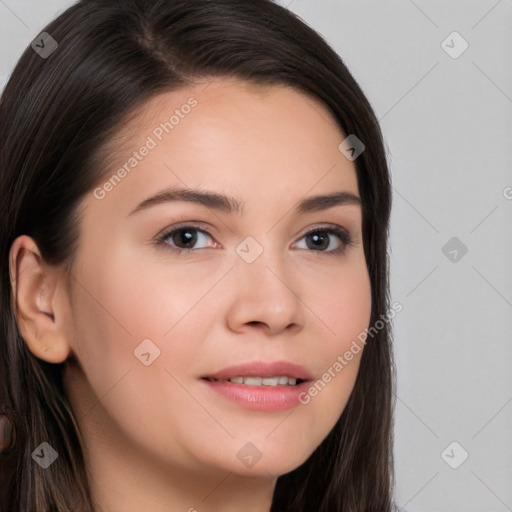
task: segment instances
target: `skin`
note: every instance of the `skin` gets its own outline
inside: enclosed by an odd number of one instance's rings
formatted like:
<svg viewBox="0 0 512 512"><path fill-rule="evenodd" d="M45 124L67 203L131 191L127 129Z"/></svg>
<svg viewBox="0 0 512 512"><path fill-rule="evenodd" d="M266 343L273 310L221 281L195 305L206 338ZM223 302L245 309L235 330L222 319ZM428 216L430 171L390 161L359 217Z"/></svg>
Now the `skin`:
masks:
<svg viewBox="0 0 512 512"><path fill-rule="evenodd" d="M326 108L318 101L283 85L259 89L234 80L218 79L152 98L119 133L112 170L121 167L160 123L193 96L199 104L101 201L90 192L84 197L79 246L71 272L45 264L33 239L23 235L14 241L9 259L16 284L20 330L33 355L53 363L65 362L64 383L86 445L85 456L93 495L104 512L155 511L268 512L277 477L301 465L331 430L343 410L353 388L362 351L310 402L285 411L251 411L207 391L199 378L240 362L287 360L303 366L318 380L370 323L371 293L362 240L360 205L338 205L322 211L298 215L292 211L299 200L312 195L343 191L359 195L355 166L337 148L345 137ZM165 203L128 215L143 199L171 186L185 186L232 195L244 203L244 214L230 214L187 202ZM151 243L166 228L183 221L195 221L212 236L199 234L193 253L179 255L171 250L178 236L157 245ZM331 234L328 250L308 249L306 232L325 223L345 227L353 241L340 255L328 254L343 242ZM134 350L147 337L162 351L150 366L144 366L134 355ZM264 251L253 263L246 263L235 250L248 235L254 238ZM251 468L241 463L236 453L249 441L263 454Z"/></svg>

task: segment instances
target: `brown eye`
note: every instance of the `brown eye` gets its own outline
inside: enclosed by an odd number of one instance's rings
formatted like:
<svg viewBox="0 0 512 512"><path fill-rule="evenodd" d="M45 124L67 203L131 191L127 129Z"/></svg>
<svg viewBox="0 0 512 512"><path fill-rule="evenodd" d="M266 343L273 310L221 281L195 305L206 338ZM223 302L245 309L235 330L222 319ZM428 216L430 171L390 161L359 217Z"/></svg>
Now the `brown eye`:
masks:
<svg viewBox="0 0 512 512"><path fill-rule="evenodd" d="M306 248L318 252L324 252L328 254L338 254L343 252L352 242L349 234L344 230L340 228L328 227L324 228L317 228L305 234L301 239L306 240Z"/></svg>
<svg viewBox="0 0 512 512"><path fill-rule="evenodd" d="M206 231L195 226L188 225L178 226L179 227L174 226L166 231L158 237L157 242L166 244L173 250L179 253L182 252L190 253L196 250L208 247L208 238L212 239L212 236ZM196 247L198 243L200 247Z"/></svg>
<svg viewBox="0 0 512 512"><path fill-rule="evenodd" d="M330 238L328 233L322 232L315 232L307 235L306 241L307 240L312 242L310 244L306 243L307 247L311 249L315 249L324 250L328 248L330 244Z"/></svg>

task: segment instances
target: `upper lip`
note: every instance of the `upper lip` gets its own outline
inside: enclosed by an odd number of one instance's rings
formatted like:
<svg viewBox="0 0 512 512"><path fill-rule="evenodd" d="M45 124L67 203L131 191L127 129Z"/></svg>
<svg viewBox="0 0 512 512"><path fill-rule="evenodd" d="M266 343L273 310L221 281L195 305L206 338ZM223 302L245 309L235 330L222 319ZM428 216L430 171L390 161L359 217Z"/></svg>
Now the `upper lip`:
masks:
<svg viewBox="0 0 512 512"><path fill-rule="evenodd" d="M284 361L268 362L256 361L248 363L231 366L214 373L203 376L202 378L211 378L215 379L228 380L235 377L263 377L286 376L292 378L304 380L313 380L312 375L303 367L290 362Z"/></svg>

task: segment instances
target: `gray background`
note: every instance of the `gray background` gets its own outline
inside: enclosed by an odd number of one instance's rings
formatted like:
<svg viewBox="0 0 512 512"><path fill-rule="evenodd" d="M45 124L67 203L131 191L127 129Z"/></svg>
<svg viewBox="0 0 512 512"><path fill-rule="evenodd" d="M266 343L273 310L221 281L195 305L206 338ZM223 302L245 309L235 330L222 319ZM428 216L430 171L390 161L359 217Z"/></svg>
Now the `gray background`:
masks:
<svg viewBox="0 0 512 512"><path fill-rule="evenodd" d="M339 53L367 95L381 122L392 172L394 196L391 237L392 301L399 301L404 309L393 320L398 378L395 430L396 501L409 512L512 512L512 348L509 331L512 326L512 275L508 268L512 258L512 64L512 0L444 1L279 0L320 32ZM5 83L19 55L46 23L74 2L59 0L0 0L0 88ZM449 35L456 30L469 45L461 55L462 41ZM460 464L464 451L470 455L458 468L451 468Z"/></svg>

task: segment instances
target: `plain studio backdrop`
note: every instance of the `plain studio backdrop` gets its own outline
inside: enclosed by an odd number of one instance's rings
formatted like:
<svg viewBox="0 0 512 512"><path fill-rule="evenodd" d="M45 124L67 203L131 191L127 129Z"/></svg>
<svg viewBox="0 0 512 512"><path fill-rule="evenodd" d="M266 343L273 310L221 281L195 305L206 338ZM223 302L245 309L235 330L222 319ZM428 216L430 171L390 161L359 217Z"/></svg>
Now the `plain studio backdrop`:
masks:
<svg viewBox="0 0 512 512"><path fill-rule="evenodd" d="M404 308L393 319L398 378L395 423L396 502L408 512L504 512L512 509L512 271L512 67L512 0L433 1L419 0L368 1L356 0L279 0L280 4L289 8L322 34L341 56L374 107L384 134L393 179L393 210L391 222L391 302L399 301ZM38 35L44 25L74 2L67 0L0 0L0 88L4 85L22 51Z"/></svg>

